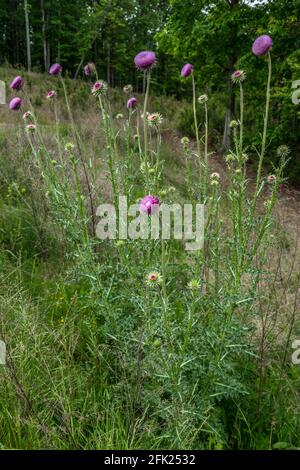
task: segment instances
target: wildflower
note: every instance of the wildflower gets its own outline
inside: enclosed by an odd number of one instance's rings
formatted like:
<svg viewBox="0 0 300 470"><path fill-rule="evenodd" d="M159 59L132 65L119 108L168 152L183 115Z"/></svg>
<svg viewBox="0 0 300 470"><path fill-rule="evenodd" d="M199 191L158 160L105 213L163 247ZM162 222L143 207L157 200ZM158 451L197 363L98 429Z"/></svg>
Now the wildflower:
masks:
<svg viewBox="0 0 300 470"><path fill-rule="evenodd" d="M231 78L233 83L239 83L243 82L246 78L246 73L242 70L237 70L232 73Z"/></svg>
<svg viewBox="0 0 300 470"><path fill-rule="evenodd" d="M56 91L54 90L52 90L48 92L46 96L47 99L50 100L56 97L57 95Z"/></svg>
<svg viewBox="0 0 300 470"><path fill-rule="evenodd" d="M102 94L105 94L108 88L108 86L106 82L102 81L96 81L92 88L92 94L98 96Z"/></svg>
<svg viewBox="0 0 300 470"><path fill-rule="evenodd" d="M271 184L275 182L276 180L276 176L272 174L273 175L269 175L267 178L268 183Z"/></svg>
<svg viewBox="0 0 300 470"><path fill-rule="evenodd" d="M181 144L184 146L186 146L190 143L190 139L187 137L183 137L181 140Z"/></svg>
<svg viewBox="0 0 300 470"><path fill-rule="evenodd" d="M15 90L19 90L23 87L24 83L24 81L22 77L20 76L16 76L13 80L10 85L10 88Z"/></svg>
<svg viewBox="0 0 300 470"><path fill-rule="evenodd" d="M150 195L146 195L140 202L140 210L145 213L149 215L150 215L156 212L159 207L160 202L158 198L154 196Z"/></svg>
<svg viewBox="0 0 300 470"><path fill-rule="evenodd" d="M155 126L157 127L161 125L163 121L163 117L162 116L160 113L152 113L147 115L147 120L150 126Z"/></svg>
<svg viewBox="0 0 300 470"><path fill-rule="evenodd" d="M187 286L190 290L196 290L200 289L201 285L200 281L195 279L190 280Z"/></svg>
<svg viewBox="0 0 300 470"><path fill-rule="evenodd" d="M127 86L126 84L123 88L123 92L126 94L131 94L133 90L133 86L129 84Z"/></svg>
<svg viewBox="0 0 300 470"><path fill-rule="evenodd" d="M135 97L131 97L127 102L127 108L129 109L133 109L137 104L137 99Z"/></svg>
<svg viewBox="0 0 300 470"><path fill-rule="evenodd" d="M29 111L28 111L24 113L22 117L24 121L25 120L29 119L33 117L31 112Z"/></svg>
<svg viewBox="0 0 300 470"><path fill-rule="evenodd" d="M116 119L119 120L124 118L124 115L122 113L118 113L116 116Z"/></svg>
<svg viewBox="0 0 300 470"><path fill-rule="evenodd" d="M26 126L27 133L28 132L34 133L36 129L36 125L32 124L30 124Z"/></svg>
<svg viewBox="0 0 300 470"><path fill-rule="evenodd" d="M75 146L73 143L70 142L65 145L65 150L68 152L72 152L74 150Z"/></svg>
<svg viewBox="0 0 300 470"><path fill-rule="evenodd" d="M189 77L193 72L193 65L189 63L188 63L184 65L181 71L181 76L187 78L185 77Z"/></svg>
<svg viewBox="0 0 300 470"><path fill-rule="evenodd" d="M198 102L199 104L203 104L207 102L208 100L208 96L205 94L202 95L198 97Z"/></svg>
<svg viewBox="0 0 300 470"><path fill-rule="evenodd" d="M218 172L214 172L210 175L211 181L211 185L213 186L217 186L219 183L220 178L220 174Z"/></svg>
<svg viewBox="0 0 300 470"><path fill-rule="evenodd" d="M49 70L49 74L55 76L62 72L62 66L58 63L56 63L52 65Z"/></svg>
<svg viewBox="0 0 300 470"><path fill-rule="evenodd" d="M145 71L151 70L155 65L156 61L156 56L154 52L150 51L143 51L141 52L135 56L134 61L135 64L138 70Z"/></svg>
<svg viewBox="0 0 300 470"><path fill-rule="evenodd" d="M229 125L230 128L234 128L233 129L238 127L239 125L238 121L234 120L232 120Z"/></svg>
<svg viewBox="0 0 300 470"><path fill-rule="evenodd" d="M268 35L260 35L254 42L252 46L252 51L256 56L260 56L266 54L271 48L273 43L271 37Z"/></svg>
<svg viewBox="0 0 300 470"><path fill-rule="evenodd" d="M88 63L88 64L84 66L84 73L86 76L90 76L94 74L96 70L95 65L94 63Z"/></svg>
<svg viewBox="0 0 300 470"><path fill-rule="evenodd" d="M22 104L22 102L21 98L17 97L14 98L10 101L9 106L10 110L19 110Z"/></svg>
<svg viewBox="0 0 300 470"><path fill-rule="evenodd" d="M162 277L160 273L154 271L147 274L145 283L150 287L158 287L162 282Z"/></svg>
<svg viewBox="0 0 300 470"><path fill-rule="evenodd" d="M286 158L289 155L290 151L289 147L286 145L282 145L277 148L277 156L282 158Z"/></svg>

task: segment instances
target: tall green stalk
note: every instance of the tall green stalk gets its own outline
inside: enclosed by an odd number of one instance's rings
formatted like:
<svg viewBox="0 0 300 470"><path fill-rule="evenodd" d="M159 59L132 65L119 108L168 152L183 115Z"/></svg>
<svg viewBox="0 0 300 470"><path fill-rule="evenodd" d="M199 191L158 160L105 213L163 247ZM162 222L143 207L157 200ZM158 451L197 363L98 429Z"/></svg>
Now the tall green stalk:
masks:
<svg viewBox="0 0 300 470"><path fill-rule="evenodd" d="M149 185L149 178L148 157L148 132L147 111L149 95L150 87L150 83L151 75L150 71L146 72L145 71L146 77L146 91L145 95L143 113L144 135L144 158L145 166L146 178L147 190L148 192L150 188Z"/></svg>
<svg viewBox="0 0 300 470"><path fill-rule="evenodd" d="M259 159L259 163L258 167L256 185L256 191L257 193L259 187L261 176L262 166L265 154L266 146L266 142L268 122L270 103L270 90L271 86L272 68L271 55L269 51L268 53L268 79L267 83L266 102L265 112L264 119L264 126L263 133L261 150Z"/></svg>

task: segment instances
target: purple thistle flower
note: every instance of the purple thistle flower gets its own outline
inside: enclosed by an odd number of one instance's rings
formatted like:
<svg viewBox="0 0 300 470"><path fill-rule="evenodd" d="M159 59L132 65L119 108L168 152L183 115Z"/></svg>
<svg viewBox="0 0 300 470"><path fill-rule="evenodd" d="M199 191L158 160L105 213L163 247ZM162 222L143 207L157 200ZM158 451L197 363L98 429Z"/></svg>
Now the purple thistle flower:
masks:
<svg viewBox="0 0 300 470"><path fill-rule="evenodd" d="M84 66L84 73L86 76L90 76L94 74L95 72L95 65L92 63L88 63L88 64Z"/></svg>
<svg viewBox="0 0 300 470"><path fill-rule="evenodd" d="M19 110L22 104L22 102L21 98L17 97L14 98L10 101L9 106L10 110L14 110L15 111Z"/></svg>
<svg viewBox="0 0 300 470"><path fill-rule="evenodd" d="M51 90L47 93L46 97L49 101L50 100L56 97L57 95L56 91L55 90Z"/></svg>
<svg viewBox="0 0 300 470"><path fill-rule="evenodd" d="M151 195L146 195L140 202L140 210L145 213L149 215L153 214L158 209L160 202L158 198Z"/></svg>
<svg viewBox="0 0 300 470"><path fill-rule="evenodd" d="M16 76L13 80L10 85L10 88L15 90L19 90L23 87L24 83L24 81L22 77L20 76Z"/></svg>
<svg viewBox="0 0 300 470"><path fill-rule="evenodd" d="M135 64L137 68L138 69L142 71L147 71L152 69L156 62L156 56L154 52L150 51L143 51L141 52L135 56L134 61Z"/></svg>
<svg viewBox="0 0 300 470"><path fill-rule="evenodd" d="M127 108L129 109L133 109L137 104L137 99L135 97L131 97L127 102Z"/></svg>
<svg viewBox="0 0 300 470"><path fill-rule="evenodd" d="M55 76L62 72L62 66L58 63L56 63L52 65L49 70L49 74Z"/></svg>
<svg viewBox="0 0 300 470"><path fill-rule="evenodd" d="M256 56L260 56L266 54L271 48L273 43L271 37L267 35L262 35L257 38L254 42L252 46L252 51Z"/></svg>
<svg viewBox="0 0 300 470"><path fill-rule="evenodd" d="M188 63L184 65L181 71L181 76L184 77L189 77L193 72L193 65L189 63Z"/></svg>

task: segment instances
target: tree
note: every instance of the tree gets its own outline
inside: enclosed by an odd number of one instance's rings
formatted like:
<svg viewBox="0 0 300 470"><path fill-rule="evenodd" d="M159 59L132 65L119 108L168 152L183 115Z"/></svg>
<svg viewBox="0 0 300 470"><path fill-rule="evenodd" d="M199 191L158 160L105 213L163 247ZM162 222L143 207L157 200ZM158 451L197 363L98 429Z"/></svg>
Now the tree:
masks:
<svg viewBox="0 0 300 470"><path fill-rule="evenodd" d="M27 0L24 0L25 23L26 31L26 38L27 58L27 64L28 72L31 72L31 54L30 35L29 17L30 9L30 5L29 5Z"/></svg>

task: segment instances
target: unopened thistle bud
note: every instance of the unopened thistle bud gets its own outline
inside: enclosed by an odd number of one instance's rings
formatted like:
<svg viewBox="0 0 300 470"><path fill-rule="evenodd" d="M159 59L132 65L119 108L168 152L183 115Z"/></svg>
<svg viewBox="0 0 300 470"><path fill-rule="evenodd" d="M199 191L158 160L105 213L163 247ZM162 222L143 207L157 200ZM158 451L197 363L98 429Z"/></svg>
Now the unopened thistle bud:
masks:
<svg viewBox="0 0 300 470"><path fill-rule="evenodd" d="M205 104L208 100L208 96L205 94L204 94L198 97L198 103L201 104Z"/></svg>

